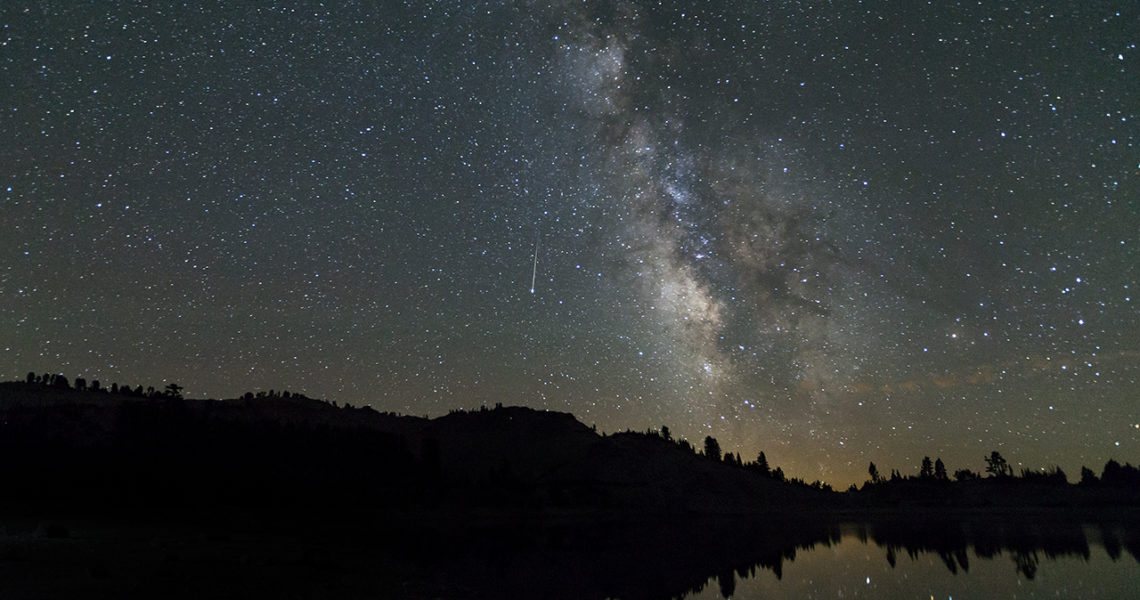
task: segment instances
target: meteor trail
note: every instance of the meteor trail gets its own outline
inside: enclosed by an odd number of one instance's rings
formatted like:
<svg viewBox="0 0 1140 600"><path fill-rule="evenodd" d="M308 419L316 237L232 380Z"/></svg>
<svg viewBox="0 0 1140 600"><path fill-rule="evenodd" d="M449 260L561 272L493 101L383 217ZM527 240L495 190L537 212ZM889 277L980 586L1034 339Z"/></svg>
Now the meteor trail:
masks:
<svg viewBox="0 0 1140 600"><path fill-rule="evenodd" d="M539 240L536 235L536 241L532 271L532 282L531 286L530 291L533 295L535 292L535 284L537 269L537 257L539 245Z"/></svg>

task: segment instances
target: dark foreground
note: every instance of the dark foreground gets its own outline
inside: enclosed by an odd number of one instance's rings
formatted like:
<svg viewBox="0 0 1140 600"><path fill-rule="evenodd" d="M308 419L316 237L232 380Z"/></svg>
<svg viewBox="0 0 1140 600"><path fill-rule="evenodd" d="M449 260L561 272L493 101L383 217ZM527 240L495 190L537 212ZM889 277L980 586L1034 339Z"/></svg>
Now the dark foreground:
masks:
<svg viewBox="0 0 1140 600"><path fill-rule="evenodd" d="M1041 559L1062 556L1089 557L1090 543L1102 545L1114 559L1140 560L1140 531L1136 524L1107 518L1098 523L1083 523L1053 513L1022 516L900 519L883 515L873 521L845 522L822 515L771 515L767 518L692 517L661 520L592 515L530 516L500 522L499 517L467 515L458 522L377 521L350 528L343 523L326 529L312 521L295 524L248 521L241 524L100 521L87 518L9 519L0 534L0 598L111 598L134 597L196 598L498 598L653 599L676 598L704 587L711 577L730 587L733 580L767 570L779 577L785 564L818 545L832 545L851 532L878 546L892 567L898 558L928 553L938 556L952 573L969 569L968 549L974 556L1010 555L1020 576L1033 579Z"/></svg>
<svg viewBox="0 0 1140 600"><path fill-rule="evenodd" d="M122 597L411 598L677 598L717 578L726 597L736 576L768 570L778 576L799 551L837 543L845 530L880 545L891 567L899 554L933 553L953 572L967 567L967 549L982 557L1008 552L1016 557L1018 573L1032 578L1038 556L1088 556L1090 535L1114 557L1140 555L1140 487L1128 483L1134 469L1095 485L1006 477L955 482L927 479L886 482L844 494L774 476L764 467L701 453L661 432L601 435L566 414L507 408L454 413L434 420L404 417L295 397L248 397L226 401L193 401L74 390L29 383L0 385L0 583L0 598Z"/></svg>

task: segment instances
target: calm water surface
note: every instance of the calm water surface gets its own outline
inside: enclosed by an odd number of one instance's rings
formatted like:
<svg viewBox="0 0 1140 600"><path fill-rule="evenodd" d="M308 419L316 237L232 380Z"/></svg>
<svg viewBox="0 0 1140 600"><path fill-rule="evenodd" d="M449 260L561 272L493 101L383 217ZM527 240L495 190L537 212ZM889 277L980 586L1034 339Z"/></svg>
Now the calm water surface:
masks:
<svg viewBox="0 0 1140 600"><path fill-rule="evenodd" d="M945 515L883 514L860 523L831 521L818 515L772 515L756 518L685 518L540 521L508 523L494 520L492 527L438 527L314 537L223 530L204 533L195 527L149 526L108 528L80 522L57 534L16 523L0 524L0 599L98 597L256 597L454 599L542 598L546 600L801 599L1020 599L1037 598L1140 599L1140 524L1120 512L1092 523L1073 519L1060 511L1032 514L1020 512L979 519L949 518Z"/></svg>
<svg viewBox="0 0 1140 600"><path fill-rule="evenodd" d="M1059 598L1114 599L1140 598L1140 558L1122 547L1110 532L1106 545L1104 532L1098 528L1084 527L1088 543L1086 548L1075 547L1031 550L983 549L980 554L974 546L947 552L894 548L892 565L888 556L890 543L884 545L860 535L858 526L843 526L840 542L797 549L793 558L783 562L779 569L748 568L732 573L730 582L728 573L710 578L702 590L685 595L686 600L812 598L924 599L955 600L995 598Z"/></svg>

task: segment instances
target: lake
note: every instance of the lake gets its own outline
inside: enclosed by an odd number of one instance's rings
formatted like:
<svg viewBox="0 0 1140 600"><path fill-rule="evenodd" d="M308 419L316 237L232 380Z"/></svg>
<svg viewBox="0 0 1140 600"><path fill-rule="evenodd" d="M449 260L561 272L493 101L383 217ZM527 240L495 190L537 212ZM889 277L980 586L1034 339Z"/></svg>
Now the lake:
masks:
<svg viewBox="0 0 1140 600"><path fill-rule="evenodd" d="M709 578L703 590L684 595L687 600L711 600L731 597L742 600L760 599L845 598L904 599L1043 598L1121 599L1140 598L1140 563L1134 545L1129 551L1120 547L1124 531L1109 531L1107 545L1102 527L1082 526L1087 546L1074 539L1070 530L1061 534L1062 546L1045 543L1038 550L1004 548L996 551L986 544L980 551L969 545L964 551L913 550L876 542L872 528L863 525L843 524L839 541L797 550L793 558L785 560L778 571L761 568L731 573ZM1047 532L1037 539L1050 540Z"/></svg>
<svg viewBox="0 0 1140 600"><path fill-rule="evenodd" d="M522 597L648 600L683 598L688 600L802 598L950 599L989 598L1140 598L1140 528L1111 511L1097 518L1078 519L1061 509L984 514L865 514L859 522L830 515L773 515L757 518L668 518L658 521L522 526L512 536L498 530L493 543L481 534L423 548L433 568L424 573L435 597Z"/></svg>
<svg viewBox="0 0 1140 600"><path fill-rule="evenodd" d="M880 513L859 520L827 514L780 514L717 517L575 514L529 516L457 515L427 519L401 518L370 525L311 526L287 531L279 527L89 522L65 519L57 524L9 521L0 531L0 598L161 596L175 598L220 597L425 598L507 598L659 600L681 598L688 600L802 598L950 599L991 598L1140 598L1140 526L1117 515L1078 519L1058 510L987 517Z"/></svg>

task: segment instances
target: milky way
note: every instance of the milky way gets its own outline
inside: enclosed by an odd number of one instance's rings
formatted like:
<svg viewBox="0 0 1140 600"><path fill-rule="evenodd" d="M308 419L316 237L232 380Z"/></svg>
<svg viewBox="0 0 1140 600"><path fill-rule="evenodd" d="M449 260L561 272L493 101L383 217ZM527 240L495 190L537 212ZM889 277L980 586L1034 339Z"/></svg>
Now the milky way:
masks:
<svg viewBox="0 0 1140 600"><path fill-rule="evenodd" d="M1135 300L1140 229L1135 2L1044 8L1034 4L818 7L807 3L556 2L267 8L5 5L2 10L4 260L0 281L1 376L13 380L32 370L147 385L183 382L190 396L232 397L247 390L282 389L404 413L432 415L497 402L568 411L604 431L668 427L693 442L711 434L749 460L762 450L792 475L844 484L865 478L866 463L913 472L923 455L942 456L949 468L981 469L983 456L998 448L1020 468L1098 466L1109 457L1136 462L1140 449L1137 385L1140 327Z"/></svg>

